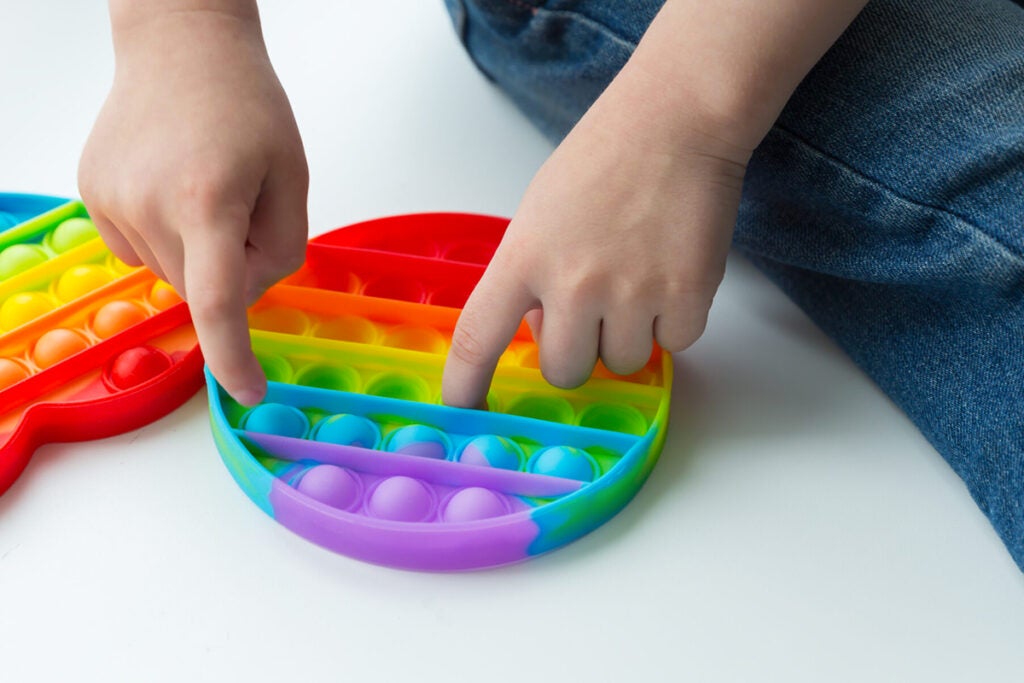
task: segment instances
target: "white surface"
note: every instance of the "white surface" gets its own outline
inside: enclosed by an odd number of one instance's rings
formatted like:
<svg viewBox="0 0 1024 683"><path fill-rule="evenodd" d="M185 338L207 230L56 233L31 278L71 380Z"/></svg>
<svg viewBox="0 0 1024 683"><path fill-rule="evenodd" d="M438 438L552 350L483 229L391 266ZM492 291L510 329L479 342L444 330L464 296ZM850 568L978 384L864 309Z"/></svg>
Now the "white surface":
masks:
<svg viewBox="0 0 1024 683"><path fill-rule="evenodd" d="M705 681L1021 680L1024 670L1024 578L954 474L905 419L799 312L742 261L733 260L705 337L679 361L670 434L660 463L638 499L606 526L571 546L519 566L473 574L432 576L378 568L325 552L278 526L246 499L221 464L208 431L203 395L152 426L113 439L40 448L22 479L0 501L0 681L444 680ZM364 218L401 212L443 209L509 214L549 146L473 69L453 36L440 2L267 3L263 15L270 50L296 110L312 169L311 218L314 233ZM74 195L77 154L112 76L112 61L103 3L11 3L0 9L0 190Z"/></svg>

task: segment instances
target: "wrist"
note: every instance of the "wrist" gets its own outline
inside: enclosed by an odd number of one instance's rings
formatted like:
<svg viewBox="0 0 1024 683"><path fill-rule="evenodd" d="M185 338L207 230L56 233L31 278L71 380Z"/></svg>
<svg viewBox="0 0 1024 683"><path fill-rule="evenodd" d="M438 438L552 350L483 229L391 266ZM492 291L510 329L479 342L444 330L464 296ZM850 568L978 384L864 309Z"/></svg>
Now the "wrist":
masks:
<svg viewBox="0 0 1024 683"><path fill-rule="evenodd" d="M214 52L223 44L249 43L264 51L258 10L254 0L154 0L143 2L128 0L110 0L110 14L115 56L119 69L127 62L135 61L137 54L156 59L173 54L183 48Z"/></svg>

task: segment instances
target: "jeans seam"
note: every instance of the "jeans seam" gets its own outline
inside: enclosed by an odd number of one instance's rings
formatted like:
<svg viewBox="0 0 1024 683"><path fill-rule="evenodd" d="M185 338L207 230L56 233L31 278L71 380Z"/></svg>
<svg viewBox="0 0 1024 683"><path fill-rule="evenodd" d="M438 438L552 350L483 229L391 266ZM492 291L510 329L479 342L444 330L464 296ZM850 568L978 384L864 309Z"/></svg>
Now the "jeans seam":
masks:
<svg viewBox="0 0 1024 683"><path fill-rule="evenodd" d="M544 14L550 16L559 16L577 20L578 22L602 33L614 42L627 49L631 52L635 51L638 44L621 35L609 26L586 15L577 11L569 10L553 10L540 6L532 7L535 15ZM520 0L506 0L514 4L525 4Z"/></svg>
<svg viewBox="0 0 1024 683"><path fill-rule="evenodd" d="M945 207L930 204L905 195L880 180L869 175L820 148L798 134L776 122L773 129L796 142L814 154L850 173L878 187L901 202L914 208L937 212L948 216L967 227L974 230L995 245L1019 266L1024 266L1024 253L1018 253L1013 247L969 219Z"/></svg>

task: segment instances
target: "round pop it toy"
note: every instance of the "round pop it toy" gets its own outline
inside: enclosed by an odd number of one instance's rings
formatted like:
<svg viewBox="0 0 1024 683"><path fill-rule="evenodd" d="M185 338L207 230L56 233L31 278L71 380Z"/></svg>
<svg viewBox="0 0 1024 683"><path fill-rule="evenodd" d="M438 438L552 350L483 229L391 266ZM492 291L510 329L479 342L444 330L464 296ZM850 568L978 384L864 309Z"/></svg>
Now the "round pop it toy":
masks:
<svg viewBox="0 0 1024 683"><path fill-rule="evenodd" d="M272 289L249 311L253 348L270 381L264 404L248 409L234 402L207 373L214 438L226 466L247 495L263 510L289 529L331 550L376 563L419 570L463 570L517 562L561 546L599 526L626 505L653 469L666 434L672 357L656 349L644 369L628 377L615 376L599 365L586 385L568 392L545 383L537 366L537 348L524 324L498 365L485 411L448 408L439 403L442 370L459 310L481 276L509 222L505 219L459 214L423 214L382 219L331 232L310 242L305 266Z"/></svg>
<svg viewBox="0 0 1024 683"><path fill-rule="evenodd" d="M0 194L0 495L24 469L35 449L44 442L99 438L137 428L175 409L202 386L202 361L185 304L148 270L123 265L106 249L81 203L64 199L31 195Z"/></svg>

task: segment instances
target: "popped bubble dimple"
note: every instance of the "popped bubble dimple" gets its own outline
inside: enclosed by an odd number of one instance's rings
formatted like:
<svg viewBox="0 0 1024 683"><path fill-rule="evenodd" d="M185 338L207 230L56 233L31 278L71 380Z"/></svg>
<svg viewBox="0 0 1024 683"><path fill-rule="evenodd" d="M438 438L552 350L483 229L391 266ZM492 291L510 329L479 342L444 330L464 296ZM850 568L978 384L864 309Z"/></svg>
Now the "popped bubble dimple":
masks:
<svg viewBox="0 0 1024 683"><path fill-rule="evenodd" d="M115 277L111 272L101 266L88 264L71 267L59 277L56 286L56 295L63 301L71 301L87 294L112 281Z"/></svg>
<svg viewBox="0 0 1024 683"><path fill-rule="evenodd" d="M360 478L347 469L329 464L322 464L310 468L302 477L296 486L297 490L319 502L341 510L351 510L360 500L362 496L362 486Z"/></svg>
<svg viewBox="0 0 1024 683"><path fill-rule="evenodd" d="M451 449L451 443L449 437L443 432L435 428L424 425L409 425L397 429L390 433L385 447L387 451L440 460L446 459Z"/></svg>
<svg viewBox="0 0 1024 683"><path fill-rule="evenodd" d="M381 437L380 430L374 422L365 417L349 414L340 414L326 418L317 424L313 438L317 441L369 449L375 449L379 445Z"/></svg>
<svg viewBox="0 0 1024 683"><path fill-rule="evenodd" d="M48 313L55 308L55 304L49 296L41 292L20 292L9 297L0 308L0 325L6 329L13 329Z"/></svg>
<svg viewBox="0 0 1024 683"><path fill-rule="evenodd" d="M441 516L444 521L449 523L470 522L497 517L507 514L510 509L507 500L500 494L488 489L480 487L468 487L457 491L448 499L444 506Z"/></svg>
<svg viewBox="0 0 1024 683"><path fill-rule="evenodd" d="M26 378L31 374L28 368L23 364L15 360L7 358L0 358L0 389L6 388Z"/></svg>
<svg viewBox="0 0 1024 683"><path fill-rule="evenodd" d="M509 405L508 412L513 415L567 424L571 424L575 416L573 407L567 400L558 396L526 394L519 397Z"/></svg>
<svg viewBox="0 0 1024 683"><path fill-rule="evenodd" d="M368 344L375 340L377 333L376 327L372 322L357 316L346 315L322 321L313 332L314 336L322 338Z"/></svg>
<svg viewBox="0 0 1024 683"><path fill-rule="evenodd" d="M110 384L116 389L125 390L143 383L169 370L173 364L173 360L165 351L149 346L141 346L128 349L117 356L110 366L107 378Z"/></svg>
<svg viewBox="0 0 1024 683"><path fill-rule="evenodd" d="M256 354L257 360L266 377L267 381L276 382L288 382L292 377L292 369L290 363L283 357L278 355L264 354Z"/></svg>
<svg viewBox="0 0 1024 683"><path fill-rule="evenodd" d="M95 334L102 339L106 339L143 321L148 317L147 310L137 303L130 301L115 300L105 304L95 313L92 323L92 329Z"/></svg>
<svg viewBox="0 0 1024 683"><path fill-rule="evenodd" d="M366 509L372 516L385 520L407 522L422 522L431 517L436 506L436 495L429 486L414 478L403 476L394 476L380 482L372 492L366 504Z"/></svg>
<svg viewBox="0 0 1024 683"><path fill-rule="evenodd" d="M77 217L65 220L55 229L50 238L50 245L57 253L62 253L91 240L99 235L93 222L87 218Z"/></svg>
<svg viewBox="0 0 1024 683"><path fill-rule="evenodd" d="M521 448L515 442L508 438L495 435L480 435L469 440L462 448L458 457L459 462L466 464L485 466L516 471L520 469L525 456Z"/></svg>
<svg viewBox="0 0 1024 683"><path fill-rule="evenodd" d="M306 334L310 326L310 320L302 311L280 307L272 307L249 313L249 324L251 328L271 332L298 335Z"/></svg>
<svg viewBox="0 0 1024 683"><path fill-rule="evenodd" d="M302 438L309 429L309 420L303 412L296 407L275 403L264 403L253 408L243 417L242 428L249 431L271 434L294 438Z"/></svg>
<svg viewBox="0 0 1024 683"><path fill-rule="evenodd" d="M535 453L528 463L527 470L534 473L587 482L593 481L597 472L597 464L585 450L567 446L551 446L543 449Z"/></svg>
<svg viewBox="0 0 1024 683"><path fill-rule="evenodd" d="M339 391L353 392L358 391L361 381L359 373L353 368L346 366L340 366L321 364L312 364L303 368L297 375L295 381L299 385Z"/></svg>
<svg viewBox="0 0 1024 683"><path fill-rule="evenodd" d="M33 361L41 368L45 369L89 347L89 341L76 331L62 328L57 328L45 332L36 342L32 352Z"/></svg>
<svg viewBox="0 0 1024 683"><path fill-rule="evenodd" d="M43 263L48 260L48 255L41 247L31 244L15 244L4 249L0 254L0 279L6 279L18 274Z"/></svg>
<svg viewBox="0 0 1024 683"><path fill-rule="evenodd" d="M385 372L371 379L366 388L366 393L375 396L418 402L427 402L430 398L430 388L426 381L418 376L392 372Z"/></svg>

